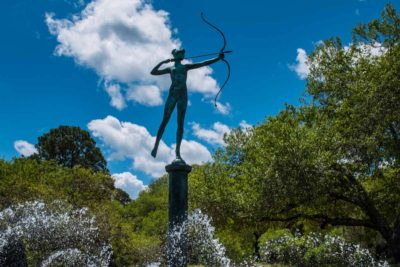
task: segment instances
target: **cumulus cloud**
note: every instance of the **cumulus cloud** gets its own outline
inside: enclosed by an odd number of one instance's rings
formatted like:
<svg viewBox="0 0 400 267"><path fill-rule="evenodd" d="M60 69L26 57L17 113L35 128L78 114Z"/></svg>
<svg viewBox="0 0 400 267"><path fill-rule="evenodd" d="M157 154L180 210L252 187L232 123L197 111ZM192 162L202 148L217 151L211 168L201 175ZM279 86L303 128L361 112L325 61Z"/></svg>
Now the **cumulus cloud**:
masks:
<svg viewBox="0 0 400 267"><path fill-rule="evenodd" d="M121 90L120 85L116 84L112 84L110 85L106 85L106 87L105 89L108 94L111 98L110 103L110 105L118 109L119 110L121 110L126 107L125 99L124 98L121 92Z"/></svg>
<svg viewBox="0 0 400 267"><path fill-rule="evenodd" d="M219 122L215 122L212 127L211 129L202 128L199 123L192 123L192 130L194 135L201 140L203 140L212 145L225 145L223 138L225 134L230 132L230 128L226 125Z"/></svg>
<svg viewBox="0 0 400 267"><path fill-rule="evenodd" d="M246 120L242 120L239 125L242 129L246 130L252 128L253 126L245 121Z"/></svg>
<svg viewBox="0 0 400 267"><path fill-rule="evenodd" d="M56 19L54 14L46 13L46 22L50 33L57 37L58 45L55 50L56 55L71 57L79 64L94 70L107 83L115 84L120 83L125 86L118 88L128 88L128 98L141 104L151 106L162 105L161 97L162 92L168 89L170 82L167 76L150 76L150 71L158 62L171 57L170 51L181 46L181 41L173 36L174 30L171 26L168 13L163 10L156 10L147 0L93 0L78 14L69 19ZM187 82L189 91L198 92L208 97L218 92L218 83L211 77L212 69L208 67L191 71ZM106 90L111 98L111 105L119 109L125 108L123 98L125 94L117 92L116 87Z"/></svg>
<svg viewBox="0 0 400 267"><path fill-rule="evenodd" d="M199 123L192 122L191 124L193 133L196 137L212 145L222 145L222 146L226 145L223 138L225 134L229 134L231 130L231 128L227 125L220 122L215 122L212 126L211 128L205 128L201 127ZM239 123L239 127L243 129L245 131L246 131L253 127L245 121L244 120Z"/></svg>
<svg viewBox="0 0 400 267"><path fill-rule="evenodd" d="M355 64L361 58L374 58L379 57L386 53L387 49L380 43L376 42L371 44L361 43L357 44L358 53L353 54L353 58ZM310 72L310 64L308 56L305 50L299 47L297 50L296 64L289 65L289 68L295 72L302 80L306 79ZM343 47L345 52L349 52L352 44ZM317 41L316 45L322 46L325 44L321 41ZM314 60L313 64L318 64L318 62Z"/></svg>
<svg viewBox="0 0 400 267"><path fill-rule="evenodd" d="M217 111L218 112L224 115L228 115L230 113L231 109L231 107L230 103L223 104L223 103L217 101L216 109Z"/></svg>
<svg viewBox="0 0 400 267"><path fill-rule="evenodd" d="M71 5L76 8L82 7L85 4L85 0L64 0L64 2Z"/></svg>
<svg viewBox="0 0 400 267"><path fill-rule="evenodd" d="M162 104L164 100L162 100L159 88L153 85L143 85L141 86L135 86L130 88L127 93L127 99L130 100L136 101L138 103L149 106L157 106Z"/></svg>
<svg viewBox="0 0 400 267"><path fill-rule="evenodd" d="M298 48L297 51L297 55L296 59L297 63L293 65L289 65L289 68L294 71L295 71L299 78L303 80L306 79L310 71L310 69L308 63L308 58L307 54L305 50L301 48Z"/></svg>
<svg viewBox="0 0 400 267"><path fill-rule="evenodd" d="M154 177L159 177L165 173L165 165L171 163L175 158L175 145L169 146L162 141L160 143L156 160L150 154L156 138L152 136L145 127L129 122L122 122L112 116L107 116L106 118L94 120L88 123L88 127L93 135L101 140L106 147L111 151L108 156L108 160L121 160L128 159L132 160L132 165L134 169L139 170ZM211 155L207 148L195 141L182 140L181 153L186 162L190 164L200 164L212 160Z"/></svg>
<svg viewBox="0 0 400 267"><path fill-rule="evenodd" d="M14 142L14 147L18 153L26 157L28 157L38 152L34 145L29 143L29 142L22 140L18 140Z"/></svg>
<svg viewBox="0 0 400 267"><path fill-rule="evenodd" d="M187 84L188 88L193 92L198 92L203 94L208 97L214 96L217 92L218 92L219 88L215 79L214 79L209 75L212 75L213 71L210 67L204 67L192 70L191 70L189 74L188 73Z"/></svg>
<svg viewBox="0 0 400 267"><path fill-rule="evenodd" d="M136 199L141 191L146 190L147 186L143 184L143 181L139 180L136 175L131 174L133 173L128 172L124 172L122 173L117 173L112 175L113 180L114 179L115 183L115 187L123 190L128 193L131 199Z"/></svg>

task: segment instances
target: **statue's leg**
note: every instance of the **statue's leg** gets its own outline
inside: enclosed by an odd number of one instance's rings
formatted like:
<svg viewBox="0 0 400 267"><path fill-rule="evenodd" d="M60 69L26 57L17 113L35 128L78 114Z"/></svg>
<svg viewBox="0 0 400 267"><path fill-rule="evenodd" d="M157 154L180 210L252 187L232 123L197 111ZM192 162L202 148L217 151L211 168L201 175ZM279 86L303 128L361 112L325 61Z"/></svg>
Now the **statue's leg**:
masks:
<svg viewBox="0 0 400 267"><path fill-rule="evenodd" d="M181 159L180 149L184 131L184 122L187 106L187 96L181 98L177 104L177 119L178 123L176 139L176 157L179 159Z"/></svg>
<svg viewBox="0 0 400 267"><path fill-rule="evenodd" d="M156 157L159 144L160 141L164 132L166 126L175 107L176 103L176 99L170 95L169 95L166 102L164 110L163 119L159 128L157 135L155 144L151 154L154 157Z"/></svg>

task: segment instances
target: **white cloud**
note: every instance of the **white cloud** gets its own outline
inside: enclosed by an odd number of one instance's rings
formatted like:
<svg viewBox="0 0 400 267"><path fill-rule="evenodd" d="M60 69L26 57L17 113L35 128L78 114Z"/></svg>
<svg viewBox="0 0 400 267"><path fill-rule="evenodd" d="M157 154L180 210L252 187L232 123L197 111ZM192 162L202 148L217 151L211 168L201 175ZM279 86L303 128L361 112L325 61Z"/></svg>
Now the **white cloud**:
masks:
<svg viewBox="0 0 400 267"><path fill-rule="evenodd" d="M206 128L202 128L199 123L192 122L191 124L193 133L196 137L212 145L220 145L224 146L226 145L223 138L225 134L229 134L231 130L231 128L227 125L220 122L215 122L212 126L212 127L208 129ZM239 123L239 127L243 129L244 131L249 132L247 131L253 127L249 124L244 120Z"/></svg>
<svg viewBox="0 0 400 267"><path fill-rule="evenodd" d="M27 141L22 140L18 140L14 142L14 147L18 153L26 157L30 156L38 152L34 145L27 142Z"/></svg>
<svg viewBox="0 0 400 267"><path fill-rule="evenodd" d="M162 104L163 102L162 97L161 99L160 91L156 86L152 85L141 85L143 86L138 86L132 87L128 90L127 95L127 99L129 100L133 100L141 104L151 106L157 106Z"/></svg>
<svg viewBox="0 0 400 267"><path fill-rule="evenodd" d="M307 54L305 50L301 48L297 48L297 55L296 59L297 63L293 65L289 65L289 68L294 71L295 71L299 78L303 80L306 79L310 72L310 65L311 63L318 67L318 57L314 58L314 62L310 62ZM380 43L376 42L372 44L359 43L357 44L358 52L353 55L354 57L353 59L355 64L361 58L369 58L373 59L374 58L379 57L386 53L387 49ZM351 44L348 45L343 47L343 48L346 53L350 52ZM325 44L321 41L317 41L315 45L322 46ZM336 50L332 50L333 52Z"/></svg>
<svg viewBox="0 0 400 267"><path fill-rule="evenodd" d="M194 92L198 92L203 94L208 97L212 97L213 96L218 92L219 88L215 79L213 79L210 75L214 72L211 68L207 66L207 67L198 68L198 69L191 70L189 74L188 73L187 85L190 91Z"/></svg>
<svg viewBox="0 0 400 267"><path fill-rule="evenodd" d="M310 69L308 63L308 57L304 49L300 48L298 48L297 51L297 55L296 59L297 63L293 65L289 65L289 68L294 71L295 71L298 76L303 80L306 79L310 71Z"/></svg>
<svg viewBox="0 0 400 267"><path fill-rule="evenodd" d="M144 92L136 88L129 98L141 104L152 106L161 104L161 93L169 88L170 82L167 76L150 76L150 71L158 62L171 57L171 50L181 46L180 40L172 36L175 30L171 28L168 12L161 10L156 10L147 0L94 0L85 7L81 13L75 15L70 19L55 19L55 14L46 13L46 20L50 33L57 37L58 45L55 50L56 55L71 57L80 65L93 69L107 83L115 84L120 83L124 85L120 88L131 88L138 84L152 89L149 94L142 96L137 95ZM209 97L218 91L217 82L211 77L212 69L207 67L191 71L187 83L190 91L197 92ZM125 94L118 95L117 102L111 93L111 105L119 109L124 107L121 97Z"/></svg>
<svg viewBox="0 0 400 267"><path fill-rule="evenodd" d="M248 123L244 120L242 120L239 125L242 129L246 130L253 127L252 125Z"/></svg>
<svg viewBox="0 0 400 267"><path fill-rule="evenodd" d="M226 125L219 122L215 122L212 127L211 129L206 129L201 127L200 124L196 123L192 123L192 130L194 135L201 140L203 140L210 144L215 145L225 145L225 143L223 139L224 135L225 134L230 132L230 128Z"/></svg>
<svg viewBox="0 0 400 267"><path fill-rule="evenodd" d="M228 115L229 114L231 110L231 106L230 103L222 104L222 103L217 101L216 109L217 111L218 112L224 115Z"/></svg>
<svg viewBox="0 0 400 267"><path fill-rule="evenodd" d="M129 122L122 122L112 116L105 117L107 118L90 121L88 127L94 136L100 139L103 143L111 152L108 156L108 160L119 160L128 159L132 160L132 164L134 169L142 171L154 177L159 177L165 173L165 165L171 163L175 158L175 153L174 151L175 145L169 146L162 141L160 143L156 160L150 154L155 141L155 137L151 136L145 127ZM210 152L202 145L194 141L182 140L181 153L185 161L189 164L200 164L212 160Z"/></svg>
<svg viewBox="0 0 400 267"><path fill-rule="evenodd" d="M85 4L85 0L64 0L64 2L71 5L76 8L82 7Z"/></svg>
<svg viewBox="0 0 400 267"><path fill-rule="evenodd" d="M110 105L120 110L124 109L126 106L125 100L121 92L121 90L120 85L116 84L112 84L110 85L106 85L105 89L108 94L111 98L110 103Z"/></svg>
<svg viewBox="0 0 400 267"><path fill-rule="evenodd" d="M212 157L208 149L203 145L195 141L191 140L182 140L181 149L181 153L183 157L188 163L193 164L199 164L212 161ZM174 143L172 146L172 151L175 151L176 146Z"/></svg>
<svg viewBox="0 0 400 267"><path fill-rule="evenodd" d="M112 175L113 178L115 182L115 187L123 190L128 193L131 199L136 199L141 191L145 190L148 188L142 183L144 182L140 180L134 175L129 172L125 172L121 173L117 173Z"/></svg>

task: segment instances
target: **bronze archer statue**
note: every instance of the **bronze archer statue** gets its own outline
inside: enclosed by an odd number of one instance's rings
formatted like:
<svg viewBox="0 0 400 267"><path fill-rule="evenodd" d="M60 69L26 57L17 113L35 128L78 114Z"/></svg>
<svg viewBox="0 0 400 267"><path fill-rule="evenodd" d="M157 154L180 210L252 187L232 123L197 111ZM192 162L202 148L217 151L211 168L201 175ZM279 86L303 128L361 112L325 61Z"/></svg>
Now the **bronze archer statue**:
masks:
<svg viewBox="0 0 400 267"><path fill-rule="evenodd" d="M154 147L151 153L152 157L156 157L159 144L166 126L176 105L177 107L177 116L178 124L176 138L176 160L183 161L180 153L180 149L184 130L184 119L185 117L188 99L187 95L188 95L186 82L187 78L187 72L190 70L210 65L220 60L224 60L224 52L221 52L218 57L198 63L190 64L182 64L182 61L185 57L185 50L183 49L178 50L174 49L172 52L173 58L165 60L156 65L151 72L152 75L159 75L170 74L171 80L172 81L167 99L165 105L163 117L161 124L158 131ZM174 66L160 69L161 65L174 61Z"/></svg>

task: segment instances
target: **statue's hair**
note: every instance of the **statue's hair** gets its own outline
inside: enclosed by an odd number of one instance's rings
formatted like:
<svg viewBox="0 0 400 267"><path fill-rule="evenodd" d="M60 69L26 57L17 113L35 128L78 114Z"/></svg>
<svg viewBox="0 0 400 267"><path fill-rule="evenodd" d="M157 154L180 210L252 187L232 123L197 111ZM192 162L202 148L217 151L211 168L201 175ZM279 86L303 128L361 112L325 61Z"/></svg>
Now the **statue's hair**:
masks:
<svg viewBox="0 0 400 267"><path fill-rule="evenodd" d="M171 52L171 53L174 57L177 53L181 52L185 53L185 49L173 49Z"/></svg>

